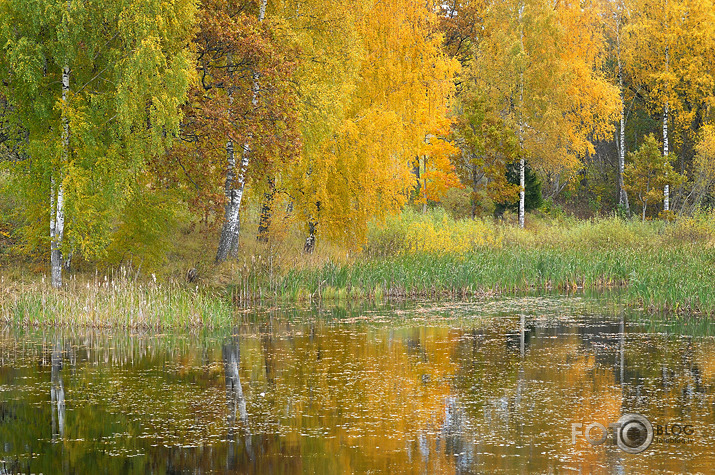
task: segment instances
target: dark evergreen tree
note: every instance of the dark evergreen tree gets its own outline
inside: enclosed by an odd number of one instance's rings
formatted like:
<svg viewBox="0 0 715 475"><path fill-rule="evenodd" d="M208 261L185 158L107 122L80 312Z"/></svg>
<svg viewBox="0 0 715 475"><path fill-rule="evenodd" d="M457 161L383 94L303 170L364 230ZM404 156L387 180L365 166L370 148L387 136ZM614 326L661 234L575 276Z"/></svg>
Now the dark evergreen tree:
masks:
<svg viewBox="0 0 715 475"><path fill-rule="evenodd" d="M540 179L538 177L527 164L525 167L525 211L528 212L541 207L543 203L542 186ZM501 217L506 209L510 210L514 212L518 212L519 200L517 194L513 201L497 203L495 209L495 217ZM519 162L517 161L507 165L506 177L509 184L519 185Z"/></svg>

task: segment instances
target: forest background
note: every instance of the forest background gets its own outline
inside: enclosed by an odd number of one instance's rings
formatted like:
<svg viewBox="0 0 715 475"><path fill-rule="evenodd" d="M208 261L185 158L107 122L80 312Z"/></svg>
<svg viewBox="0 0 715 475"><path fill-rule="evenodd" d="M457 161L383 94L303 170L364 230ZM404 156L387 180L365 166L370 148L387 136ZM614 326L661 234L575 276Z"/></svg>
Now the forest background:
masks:
<svg viewBox="0 0 715 475"><path fill-rule="evenodd" d="M20 315L17 285L33 283L44 298L53 294L44 286L67 287L68 280L162 282L186 288L228 290L237 301L280 296L296 299L479 294L539 288L628 287L639 304L710 312L715 304L707 284L715 269L715 191L715 7L712 0L586 0L576 2L529 0L419 2L415 0L193 1L0 0L0 268L5 288L4 311Z"/></svg>

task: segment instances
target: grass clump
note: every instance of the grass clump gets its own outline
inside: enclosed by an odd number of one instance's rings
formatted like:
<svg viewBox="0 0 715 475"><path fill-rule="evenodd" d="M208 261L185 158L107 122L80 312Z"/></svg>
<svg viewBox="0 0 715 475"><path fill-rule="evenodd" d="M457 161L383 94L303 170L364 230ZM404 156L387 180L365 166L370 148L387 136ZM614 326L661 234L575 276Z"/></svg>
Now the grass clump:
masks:
<svg viewBox="0 0 715 475"><path fill-rule="evenodd" d="M150 329L160 330L168 328L213 328L227 326L233 322L234 310L229 300L220 294L196 287L188 288L173 284L159 284L155 282L134 282L126 275L100 279L70 279L62 290L54 290L44 281L25 284L6 284L3 279L0 295L0 322L27 327L54 326L80 326L98 328Z"/></svg>

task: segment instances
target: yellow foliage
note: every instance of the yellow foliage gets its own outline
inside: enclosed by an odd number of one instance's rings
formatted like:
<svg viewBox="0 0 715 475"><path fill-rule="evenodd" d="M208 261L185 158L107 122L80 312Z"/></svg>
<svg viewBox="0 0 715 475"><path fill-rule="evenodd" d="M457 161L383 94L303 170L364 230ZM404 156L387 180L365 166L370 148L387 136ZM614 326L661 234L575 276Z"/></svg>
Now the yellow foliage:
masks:
<svg viewBox="0 0 715 475"><path fill-rule="evenodd" d="M698 182L706 191L711 189L715 183L715 127L712 125L707 125L702 128L700 140L696 146L695 167L697 176L696 179Z"/></svg>
<svg viewBox="0 0 715 475"><path fill-rule="evenodd" d="M493 245L497 242L494 230L479 219L471 221L454 221L444 215L442 222L437 224L431 220L414 221L407 230L406 241L408 252L422 252L442 254L446 253L455 254L465 253L477 247L488 245Z"/></svg>
<svg viewBox="0 0 715 475"><path fill-rule="evenodd" d="M455 60L447 57L442 50L442 37L436 31L437 15L418 0L400 0L392 2L358 2L350 8L356 20L354 32L361 45L356 73L342 90L350 92L340 104L343 114L335 114L334 129L306 144L297 182L296 204L307 219L317 223L317 232L332 240L354 246L365 242L368 220L401 210L413 185L411 165L416 157L425 152L425 139L444 124L449 99L454 87L452 79L459 65ZM448 144L436 139L429 153L440 158L450 152ZM333 71L325 71L326 77L334 81Z"/></svg>
<svg viewBox="0 0 715 475"><path fill-rule="evenodd" d="M434 212L427 214L419 214L406 210L403 214L386 219L383 223L373 226L370 233L368 252L380 254L405 253L464 254L478 247L501 247L501 237L498 233L498 229L487 221L479 219L471 220L455 220L442 211Z"/></svg>

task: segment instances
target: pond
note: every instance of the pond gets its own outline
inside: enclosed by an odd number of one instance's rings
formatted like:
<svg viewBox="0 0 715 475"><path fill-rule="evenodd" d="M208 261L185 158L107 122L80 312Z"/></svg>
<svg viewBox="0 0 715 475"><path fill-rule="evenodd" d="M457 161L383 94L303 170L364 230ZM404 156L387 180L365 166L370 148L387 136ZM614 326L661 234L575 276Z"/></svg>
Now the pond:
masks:
<svg viewBox="0 0 715 475"><path fill-rule="evenodd" d="M380 473L709 472L715 464L715 340L709 321L669 324L584 297L535 297L478 302L349 309L342 308L272 309L242 312L231 331L163 334L91 331L5 329L0 331L0 473ZM642 414L652 426L652 443L635 455L619 447L618 420L625 414Z"/></svg>

